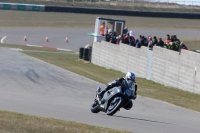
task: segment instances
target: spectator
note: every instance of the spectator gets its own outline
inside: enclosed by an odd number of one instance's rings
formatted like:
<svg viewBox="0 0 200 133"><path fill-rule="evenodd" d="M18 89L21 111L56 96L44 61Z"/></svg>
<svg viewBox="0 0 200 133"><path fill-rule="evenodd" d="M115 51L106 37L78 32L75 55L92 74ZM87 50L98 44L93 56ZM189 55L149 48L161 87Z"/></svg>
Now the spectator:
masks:
<svg viewBox="0 0 200 133"><path fill-rule="evenodd" d="M125 35L123 33L120 38L120 42L123 43L125 42L124 37L125 39Z"/></svg>
<svg viewBox="0 0 200 133"><path fill-rule="evenodd" d="M136 48L140 48L141 47L143 42L142 35L139 35L139 39L136 39Z"/></svg>
<svg viewBox="0 0 200 133"><path fill-rule="evenodd" d="M117 40L116 32L113 32L112 36L111 34L110 42L114 44L116 44Z"/></svg>
<svg viewBox="0 0 200 133"><path fill-rule="evenodd" d="M121 39L121 35L118 35L116 38L117 42L116 40L116 44L119 44Z"/></svg>
<svg viewBox="0 0 200 133"><path fill-rule="evenodd" d="M134 35L133 31L130 31L129 33L131 40L135 41L136 39L135 35Z"/></svg>
<svg viewBox="0 0 200 133"><path fill-rule="evenodd" d="M171 39L171 43L170 41L169 46L168 48L175 51L179 51L180 49L180 47L179 49L180 45L177 40L176 42L175 39Z"/></svg>
<svg viewBox="0 0 200 133"><path fill-rule="evenodd" d="M164 43L161 37L160 39L159 37L158 46L163 47L164 47Z"/></svg>
<svg viewBox="0 0 200 133"><path fill-rule="evenodd" d="M103 22L100 26L100 35L104 36L105 27L105 23ZM108 27L106 27L106 32L108 29Z"/></svg>
<svg viewBox="0 0 200 133"><path fill-rule="evenodd" d="M164 48L169 49L169 43L171 42L170 35L168 33L166 36L165 45L164 43Z"/></svg>
<svg viewBox="0 0 200 133"><path fill-rule="evenodd" d="M112 35L112 31L113 30L109 29L105 37L106 41L109 42Z"/></svg>
<svg viewBox="0 0 200 133"><path fill-rule="evenodd" d="M176 35L174 35L174 41L178 41L179 45L181 43L179 39L178 39Z"/></svg>
<svg viewBox="0 0 200 133"><path fill-rule="evenodd" d="M158 41L156 36L154 36L153 39L153 46L158 46Z"/></svg>
<svg viewBox="0 0 200 133"><path fill-rule="evenodd" d="M144 44L143 46L146 46L147 48L148 44L148 40L143 34Z"/></svg>
<svg viewBox="0 0 200 133"><path fill-rule="evenodd" d="M178 39L176 35L175 34L173 40L174 38L174 42L173 46L174 44L173 49L175 51L180 51L180 43L181 43L179 39Z"/></svg>
<svg viewBox="0 0 200 133"><path fill-rule="evenodd" d="M149 44L151 36L152 35L149 35L147 40Z"/></svg>
<svg viewBox="0 0 200 133"><path fill-rule="evenodd" d="M123 30L123 35L126 35L128 32L128 27L125 27Z"/></svg>
<svg viewBox="0 0 200 133"><path fill-rule="evenodd" d="M136 39L132 31L129 32L130 37L129 44L130 46L134 46L134 48L136 44L135 41Z"/></svg>
<svg viewBox="0 0 200 133"><path fill-rule="evenodd" d="M169 45L170 41L171 42L170 36L171 35L167 34L165 44L168 45Z"/></svg>
<svg viewBox="0 0 200 133"><path fill-rule="evenodd" d="M171 35L171 41L169 42L173 42L174 40L174 35Z"/></svg>
<svg viewBox="0 0 200 133"><path fill-rule="evenodd" d="M149 43L148 44L149 50L152 50L153 48L153 42L152 37L149 37Z"/></svg>
<svg viewBox="0 0 200 133"><path fill-rule="evenodd" d="M182 48L183 49L188 50L188 47L183 43L185 42L181 42L180 45L180 52Z"/></svg>
<svg viewBox="0 0 200 133"><path fill-rule="evenodd" d="M140 41L140 45L138 46L141 46L137 48L141 48L140 47L145 45L144 40L144 36L140 35L139 38L140 38L139 43Z"/></svg>
<svg viewBox="0 0 200 133"><path fill-rule="evenodd" d="M129 45L130 40L130 36L129 33L127 33L124 38L124 43Z"/></svg>

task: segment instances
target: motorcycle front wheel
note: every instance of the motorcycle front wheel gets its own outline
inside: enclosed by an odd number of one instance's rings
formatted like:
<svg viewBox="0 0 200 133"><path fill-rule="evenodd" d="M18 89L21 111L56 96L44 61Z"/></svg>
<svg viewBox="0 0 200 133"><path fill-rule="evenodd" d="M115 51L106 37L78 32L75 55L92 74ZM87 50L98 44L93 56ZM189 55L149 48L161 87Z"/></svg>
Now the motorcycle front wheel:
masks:
<svg viewBox="0 0 200 133"><path fill-rule="evenodd" d="M91 112L93 113L97 113L101 111L98 109L98 102L96 100L91 106Z"/></svg>
<svg viewBox="0 0 200 133"><path fill-rule="evenodd" d="M121 97L115 97L109 104L107 111L107 115L113 115L122 107L123 103L123 101Z"/></svg>

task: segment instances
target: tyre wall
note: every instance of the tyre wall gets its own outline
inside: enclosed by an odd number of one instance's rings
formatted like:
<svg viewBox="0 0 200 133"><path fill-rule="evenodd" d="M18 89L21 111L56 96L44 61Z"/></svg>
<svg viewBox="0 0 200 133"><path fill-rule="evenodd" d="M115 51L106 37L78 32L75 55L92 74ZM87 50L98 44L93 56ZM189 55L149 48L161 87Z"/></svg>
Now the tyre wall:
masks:
<svg viewBox="0 0 200 133"><path fill-rule="evenodd" d="M30 11L45 11L45 6L43 5L27 4L23 4L11 3L0 3L0 9L9 10L15 10Z"/></svg>
<svg viewBox="0 0 200 133"><path fill-rule="evenodd" d="M103 41L100 43L96 41L93 45L92 58L91 62L97 65L111 69L117 70L125 73L128 71L133 71L137 77L145 78L162 84L166 86L169 86L196 93L200 94L200 54L191 51L183 50L182 49L181 53L173 51L158 47L154 47L153 52L146 47L141 47L140 49L124 44L116 45Z"/></svg>

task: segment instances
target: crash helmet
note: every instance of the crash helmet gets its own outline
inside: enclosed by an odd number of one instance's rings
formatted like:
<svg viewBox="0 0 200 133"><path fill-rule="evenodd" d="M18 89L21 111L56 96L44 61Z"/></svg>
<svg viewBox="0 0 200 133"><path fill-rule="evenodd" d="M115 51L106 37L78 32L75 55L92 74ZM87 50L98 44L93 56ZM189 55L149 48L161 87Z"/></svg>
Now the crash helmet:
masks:
<svg viewBox="0 0 200 133"><path fill-rule="evenodd" d="M133 88L132 87L135 82L135 78L136 78L134 73L132 72L127 72L126 76L125 77L126 82L129 88Z"/></svg>

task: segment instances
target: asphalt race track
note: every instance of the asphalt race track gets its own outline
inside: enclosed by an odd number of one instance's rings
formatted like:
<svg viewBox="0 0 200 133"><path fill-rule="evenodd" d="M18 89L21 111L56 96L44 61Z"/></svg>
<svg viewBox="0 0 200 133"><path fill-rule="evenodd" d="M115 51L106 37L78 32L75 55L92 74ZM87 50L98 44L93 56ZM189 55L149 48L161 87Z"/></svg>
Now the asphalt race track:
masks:
<svg viewBox="0 0 200 133"><path fill-rule="evenodd" d="M58 48L67 49L75 51L79 51L79 48L84 46L93 42L93 37L91 36L87 36L87 33L95 32L93 28L0 28L0 37L2 37L6 36L6 37L3 41L4 43L17 44L25 45L27 44L31 45L46 46ZM171 34L176 34L178 38L199 38L200 36L200 31L198 30L178 30L158 29L128 29L133 31L137 38L141 35L145 35L146 36L150 35L160 37L162 37L164 41L167 34L173 35ZM65 43L66 36L68 36L69 43ZM23 41L23 39L26 34L27 40L27 42ZM47 35L48 37L49 42L45 42L45 39Z"/></svg>
<svg viewBox="0 0 200 133"><path fill-rule="evenodd" d="M74 121L99 126L112 128L132 131L140 133L199 133L200 129L199 122L200 124L200 113L189 110L163 102L139 96L134 102L133 108L129 111L122 109L113 116L108 116L103 112L96 114L91 113L90 106L94 99L96 89L97 85L103 87L104 85L93 81L73 73L31 57L25 55L15 50L12 50L8 48L0 48L0 90L0 110L6 110L41 116Z"/></svg>

